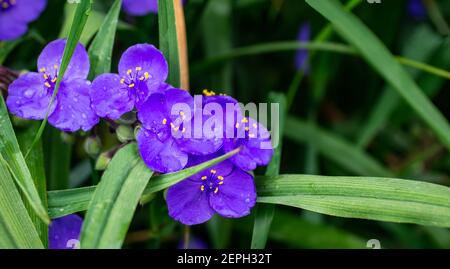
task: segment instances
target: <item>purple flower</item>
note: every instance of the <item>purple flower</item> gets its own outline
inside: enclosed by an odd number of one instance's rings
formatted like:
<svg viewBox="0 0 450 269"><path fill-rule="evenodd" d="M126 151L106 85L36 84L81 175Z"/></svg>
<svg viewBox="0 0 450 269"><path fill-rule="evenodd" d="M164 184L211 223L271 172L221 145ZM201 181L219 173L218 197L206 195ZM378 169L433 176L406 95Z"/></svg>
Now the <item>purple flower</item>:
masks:
<svg viewBox="0 0 450 269"><path fill-rule="evenodd" d="M295 65L298 70L302 70L308 73L309 69L309 68L307 64L307 59L308 61L309 54L307 49L298 49L295 58ZM309 22L306 22L301 25L298 33L297 40L301 42L309 42L310 40L311 31Z"/></svg>
<svg viewBox="0 0 450 269"><path fill-rule="evenodd" d="M78 44L60 85L58 92L50 110L48 120L51 125L64 131L73 132L81 129L86 132L98 123L99 119L92 108L89 93L91 87L90 82L86 80L90 67L88 55L82 44ZM39 73L33 72L27 73L15 80L9 87L8 92L7 105L11 113L19 117L27 119L40 120L44 119L49 106L59 72L64 49L66 44L66 40L61 39L49 43L40 54L37 65Z"/></svg>
<svg viewBox="0 0 450 269"><path fill-rule="evenodd" d="M130 15L135 16L142 16L146 15L150 13L158 13L158 0L124 0L123 5L124 11ZM187 0L182 0L184 4Z"/></svg>
<svg viewBox="0 0 450 269"><path fill-rule="evenodd" d="M0 41L9 40L15 39L21 36L27 31L29 23L37 19L46 6L47 2L46 0L0 0Z"/></svg>
<svg viewBox="0 0 450 269"><path fill-rule="evenodd" d="M248 171L254 170L257 166L266 165L270 162L273 154L273 149L271 145L270 134L268 130L261 124L252 119L238 115L236 123L234 127L235 129L233 138L227 138L224 140L223 149L226 153L238 148L242 149L238 153L231 157L229 160L242 169Z"/></svg>
<svg viewBox="0 0 450 269"><path fill-rule="evenodd" d="M409 15L413 18L417 20L424 20L427 14L426 10L423 4L422 0L410 0L408 1L407 10Z"/></svg>
<svg viewBox="0 0 450 269"><path fill-rule="evenodd" d="M138 44L127 49L123 54L120 60L118 68L119 74L104 74L97 77L92 83L91 96L93 107L98 116L116 120L125 113L131 111L135 106L138 107L147 100L151 93L160 92L167 88L167 84L164 83L168 75L168 65L162 53L152 45L146 44Z"/></svg>
<svg viewBox="0 0 450 269"><path fill-rule="evenodd" d="M170 89L162 93L152 93L145 103L141 105L138 111L138 119L143 124L136 137L141 155L144 161L152 170L163 173L178 171L185 167L188 161L188 154L183 148L182 140L179 138L189 132L189 122L191 121L193 108L193 99L187 91L176 89Z"/></svg>
<svg viewBox="0 0 450 269"><path fill-rule="evenodd" d="M150 13L157 13L158 11L158 4L157 0L124 0L123 3L123 7L125 12L133 16L141 16L146 15Z"/></svg>
<svg viewBox="0 0 450 269"><path fill-rule="evenodd" d="M175 219L186 225L193 225L202 223L207 221L216 213L224 217L231 218L237 218L245 216L249 214L251 209L256 203L256 191L253 177L248 173L240 169L234 165L230 161L226 160L216 165L210 169L203 171L169 188L167 194L166 200L170 216ZM190 165L195 165L206 161L219 155L219 154L204 156L191 156L190 161Z"/></svg>
<svg viewBox="0 0 450 269"><path fill-rule="evenodd" d="M52 220L52 222L49 227L49 249L70 249L79 248L79 239L82 225L83 221L82 218L75 214L71 214L63 217Z"/></svg>

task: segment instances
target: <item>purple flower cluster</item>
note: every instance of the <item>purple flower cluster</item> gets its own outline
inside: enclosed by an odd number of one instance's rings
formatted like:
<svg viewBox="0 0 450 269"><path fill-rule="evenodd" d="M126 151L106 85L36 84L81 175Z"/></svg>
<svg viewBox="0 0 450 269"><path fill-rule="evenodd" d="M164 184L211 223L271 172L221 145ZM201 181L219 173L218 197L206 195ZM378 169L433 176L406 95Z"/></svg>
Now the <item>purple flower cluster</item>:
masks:
<svg viewBox="0 0 450 269"><path fill-rule="evenodd" d="M45 8L48 0L0 0L0 41L11 40L15 39L23 35L27 31L29 23L37 19Z"/></svg>
<svg viewBox="0 0 450 269"><path fill-rule="evenodd" d="M162 53L150 44L137 44L127 49L120 58L117 74L101 74L91 83L86 80L89 70L89 58L83 46L78 44L53 102L49 110L50 102L58 78L63 52L66 44L66 40L57 40L47 44L38 59L38 72L30 72L21 76L10 85L7 103L10 112L22 118L38 120L44 118L49 111L49 123L64 131L73 132L81 129L87 131L97 124L100 117L115 121L125 113L136 110L140 126L136 138L140 153L147 166L155 172L163 173L174 172L207 161L236 149L241 149L234 156L210 169L193 176L170 188L167 194L167 200L170 216L183 223L191 225L205 222L216 213L226 217L240 217L248 214L256 201L256 193L253 177L249 172L260 165L267 165L270 161L273 151L268 130L261 124L250 118L244 116L237 101L229 96L221 95L205 90L203 96L191 96L187 91L175 88L166 83L168 72L168 65Z"/></svg>

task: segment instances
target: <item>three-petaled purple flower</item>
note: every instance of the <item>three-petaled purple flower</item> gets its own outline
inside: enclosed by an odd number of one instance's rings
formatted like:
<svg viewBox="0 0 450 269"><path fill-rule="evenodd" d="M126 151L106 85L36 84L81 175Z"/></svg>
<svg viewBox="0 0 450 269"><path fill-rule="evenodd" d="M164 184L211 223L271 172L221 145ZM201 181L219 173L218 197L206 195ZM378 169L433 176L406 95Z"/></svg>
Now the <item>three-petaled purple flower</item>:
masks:
<svg viewBox="0 0 450 269"><path fill-rule="evenodd" d="M63 217L52 220L52 222L49 227L49 249L72 249L79 248L79 240L81 229L83 222L82 218L75 214L71 214Z"/></svg>
<svg viewBox="0 0 450 269"><path fill-rule="evenodd" d="M166 199L170 216L175 219L186 225L193 225L202 223L207 221L216 213L224 217L231 218L237 218L245 216L249 214L251 209L256 203L256 191L253 176L237 167L231 162L226 160L208 169L194 175L185 180L178 183L168 189L167 195ZM206 161L218 156L223 153L219 152L209 156L191 156L189 161L192 166Z"/></svg>
<svg viewBox="0 0 450 269"><path fill-rule="evenodd" d="M164 83L168 75L168 65L162 53L152 45L146 44L138 44L127 49L123 54L119 62L118 70L119 74L102 74L95 79L92 84L91 96L93 107L98 116L115 120L121 117L125 113L130 111L144 103L151 94L155 92L161 92L167 88L167 84Z"/></svg>
<svg viewBox="0 0 450 269"><path fill-rule="evenodd" d="M9 40L15 39L21 36L27 31L29 23L37 19L45 8L47 1L45 0L0 0L0 41Z"/></svg>
<svg viewBox="0 0 450 269"><path fill-rule="evenodd" d="M297 70L301 70L305 72L309 72L309 67L307 62L308 60L309 54L307 49L300 49L296 51L295 62L295 66ZM311 37L311 29L310 24L309 22L305 22L300 26L297 37L297 40L301 42L309 42Z"/></svg>
<svg viewBox="0 0 450 269"><path fill-rule="evenodd" d="M62 80L56 97L50 108L48 120L50 124L57 128L68 132L72 132L80 130L87 131L99 122L99 119L92 108L89 94L91 86L90 82L86 79L88 75L90 66L88 54L82 45L78 44ZM44 119L48 110L52 96L59 73L66 40L60 39L49 43L40 54L37 65L39 72L30 72L21 76L10 85L8 91L7 105L11 113L19 117L27 119L38 120Z"/></svg>

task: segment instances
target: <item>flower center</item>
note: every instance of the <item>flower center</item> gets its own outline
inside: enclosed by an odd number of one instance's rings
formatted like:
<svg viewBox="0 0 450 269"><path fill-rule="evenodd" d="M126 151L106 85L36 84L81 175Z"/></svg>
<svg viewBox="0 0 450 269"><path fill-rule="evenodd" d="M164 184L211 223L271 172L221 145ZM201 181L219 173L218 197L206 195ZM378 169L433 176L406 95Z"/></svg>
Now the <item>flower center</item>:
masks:
<svg viewBox="0 0 450 269"><path fill-rule="evenodd" d="M54 89L58 76L58 71L59 67L58 65L54 65L53 69L54 69L52 74L52 70L47 70L46 68L42 68L38 71L41 73L42 73L44 80L44 84L46 88L48 88L49 91L51 91Z"/></svg>
<svg viewBox="0 0 450 269"><path fill-rule="evenodd" d="M0 0L0 12L9 10L11 8L16 5L17 0Z"/></svg>
<svg viewBox="0 0 450 269"><path fill-rule="evenodd" d="M255 138L256 136L258 127L256 123L253 123L250 127L248 118L244 117L241 121L242 122L238 122L235 124L235 128L238 130L241 128L243 128L245 133L243 134L245 135L244 137L248 139L249 138Z"/></svg>
<svg viewBox="0 0 450 269"><path fill-rule="evenodd" d="M132 90L133 90L134 93L138 95L138 99L140 96L139 97L140 92L141 84L145 84L147 80L152 78L152 75L147 72L142 71L142 67L135 67L135 68L134 72L132 69L127 70L127 75L123 77L120 81L120 83L124 85L128 88Z"/></svg>
<svg viewBox="0 0 450 269"><path fill-rule="evenodd" d="M203 184L199 187L202 192L206 191L207 193L211 193L218 194L220 185L224 184L224 177L217 174L217 171L213 169L209 171L209 174L204 175L201 177L202 183Z"/></svg>

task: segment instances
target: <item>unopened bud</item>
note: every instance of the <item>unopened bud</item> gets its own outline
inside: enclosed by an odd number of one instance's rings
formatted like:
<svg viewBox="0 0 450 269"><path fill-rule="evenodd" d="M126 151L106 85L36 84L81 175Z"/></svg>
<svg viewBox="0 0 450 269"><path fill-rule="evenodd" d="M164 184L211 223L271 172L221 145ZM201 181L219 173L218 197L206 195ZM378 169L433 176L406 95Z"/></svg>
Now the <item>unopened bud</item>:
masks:
<svg viewBox="0 0 450 269"><path fill-rule="evenodd" d="M111 160L110 152L103 152L105 153L101 153L97 159L95 166L95 169L99 171L102 171L106 169Z"/></svg>
<svg viewBox="0 0 450 269"><path fill-rule="evenodd" d="M94 157L98 155L101 149L101 143L100 139L96 136L91 136L87 138L86 139L84 143L84 149L87 154L92 157Z"/></svg>
<svg viewBox="0 0 450 269"><path fill-rule="evenodd" d="M134 139L134 133L132 128L128 126L124 125L120 125L116 130L116 134L119 141L123 143L125 143Z"/></svg>

